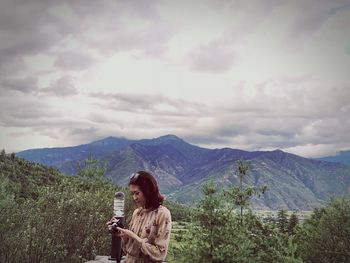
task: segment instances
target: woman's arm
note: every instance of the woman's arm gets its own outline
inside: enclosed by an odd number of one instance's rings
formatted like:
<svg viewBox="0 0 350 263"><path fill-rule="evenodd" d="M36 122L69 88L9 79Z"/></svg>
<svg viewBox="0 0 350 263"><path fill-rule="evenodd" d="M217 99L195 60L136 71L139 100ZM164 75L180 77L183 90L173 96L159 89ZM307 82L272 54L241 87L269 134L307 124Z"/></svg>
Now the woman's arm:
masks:
<svg viewBox="0 0 350 263"><path fill-rule="evenodd" d="M142 241L143 240L134 233L134 232L128 229L124 229L119 227L117 227L117 229L119 232L118 236L120 236L123 240L127 240L129 238L135 239L137 242L141 243Z"/></svg>
<svg viewBox="0 0 350 263"><path fill-rule="evenodd" d="M154 242L150 243L147 238L142 239L141 246L141 250L145 255L149 255L152 260L158 261L165 260L167 253L170 239L171 227L172 227L170 211L167 208L163 207L159 211L157 222L158 225L157 230L157 234Z"/></svg>

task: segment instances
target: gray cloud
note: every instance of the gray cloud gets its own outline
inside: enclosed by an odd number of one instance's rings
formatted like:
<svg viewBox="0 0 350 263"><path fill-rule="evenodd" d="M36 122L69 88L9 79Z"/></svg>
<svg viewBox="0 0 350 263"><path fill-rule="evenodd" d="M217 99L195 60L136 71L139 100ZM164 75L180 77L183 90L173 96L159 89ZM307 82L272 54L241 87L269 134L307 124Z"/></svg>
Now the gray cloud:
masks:
<svg viewBox="0 0 350 263"><path fill-rule="evenodd" d="M199 134L193 135L188 134L183 136L183 139L196 145L204 145L207 147L212 147L212 145L229 145L229 140L227 140L227 138L212 136L211 134L202 134L204 135Z"/></svg>
<svg viewBox="0 0 350 263"><path fill-rule="evenodd" d="M173 99L160 95L138 94L116 93L91 93L88 95L92 98L99 99L105 102L99 104L101 108L106 108L117 111L123 111L135 113L149 114L153 115L180 116L191 114L192 115L199 115L206 112L205 105L188 101L181 99Z"/></svg>
<svg viewBox="0 0 350 263"><path fill-rule="evenodd" d="M186 120L192 121L191 130L184 129L179 132L183 137L193 143L197 143L209 147L218 147L215 145L223 145L247 150L270 149L290 149L294 147L301 147L311 145L328 149L348 149L350 145L350 119L350 86L327 86L314 80L309 75L297 78L278 78L256 85L257 94L248 98L238 97L239 102L233 100L229 103L218 106L207 108L206 113Z"/></svg>
<svg viewBox="0 0 350 263"><path fill-rule="evenodd" d="M76 87L75 88L74 79L70 76L63 76L50 84L50 86L46 88L42 88L40 91L41 94L45 94L52 95L60 97L73 96L78 94L78 91Z"/></svg>
<svg viewBox="0 0 350 263"><path fill-rule="evenodd" d="M92 7L81 1L68 1L68 4L73 12L78 15L78 20L71 16L68 17L69 21L68 25L76 24L81 24L80 29L74 32L74 38L80 42L85 44L87 48L99 51L100 54L109 56L112 53L126 51L135 51L138 55L142 55L158 57L166 50L166 45L170 38L173 31L171 27L158 13L156 6L157 1L131 1L101 2L91 1ZM143 22L141 27L140 24L141 20Z"/></svg>
<svg viewBox="0 0 350 263"><path fill-rule="evenodd" d="M25 1L18 3L15 1L5 1L0 2L0 35L2 40L0 44L0 70L4 70L7 64L10 64L24 56L31 56L50 49L62 36L57 29L58 24L54 24L51 13L47 12L49 7L56 6L52 3L39 1Z"/></svg>
<svg viewBox="0 0 350 263"><path fill-rule="evenodd" d="M170 99L162 96L155 96L143 94L115 94L93 93L89 96L105 102L99 104L101 108L107 107L117 112L122 111L151 116L142 124L133 122L132 127L147 127L155 132L158 126L158 135L162 135L162 132L174 133L195 144L201 144L209 147L220 145L248 150L267 149L286 149L303 145L313 145L326 144L344 148L344 142L350 142L350 134L346 131L350 130L350 122L347 118L350 114L350 89L345 86L328 87L321 84L317 85L310 75L296 78L282 78L274 79L261 83L256 86L257 93L248 99L239 98L239 105L234 101L229 104L216 105L215 107L202 104L198 104L187 101ZM101 115L93 120L106 125L112 120ZM173 107L178 110L168 112L158 107L163 104ZM130 128L130 123L113 120L121 127ZM133 133L134 137L140 136ZM282 88L284 92L279 92Z"/></svg>
<svg viewBox="0 0 350 263"><path fill-rule="evenodd" d="M111 93L94 93L96 92L88 94L91 98L100 99L107 102L101 105L101 107L107 107L107 108L119 111L126 111L133 112L149 110L154 107L153 103L153 99L149 95L141 94L133 94ZM155 100L154 103L158 103Z"/></svg>
<svg viewBox="0 0 350 263"><path fill-rule="evenodd" d="M235 143L244 145L248 148L254 149L265 148L286 148L309 144L338 144L338 147L349 144L350 140L349 129L350 131L350 122L348 117L350 114L350 89L347 87L326 87L321 84L314 86L316 82L309 82L309 78L304 78L292 79L288 78L284 79L272 80L263 84L259 93L253 98L244 102L240 103L240 108L250 108L249 111L236 110L235 106L224 107L223 110L216 109L224 114L218 114L218 116L213 124L213 134L226 139L227 144ZM270 95L275 91L275 97ZM280 88L285 90L279 93Z"/></svg>
<svg viewBox="0 0 350 263"><path fill-rule="evenodd" d="M91 113L90 113L88 118L90 118L88 119L95 123L110 123L114 122L113 118L110 117L100 113L93 112Z"/></svg>
<svg viewBox="0 0 350 263"><path fill-rule="evenodd" d="M349 92L347 88L337 88L322 89L321 97L329 97L325 100L320 102L312 96L318 89L314 88L298 100L296 94L300 91L291 92L285 100L267 98L268 90L263 91L250 100L243 102L247 105L240 107L223 105L215 108L186 101L175 100L160 96L124 94L88 94L94 99L117 104L118 100L127 104L112 111L129 110L130 113L140 114L140 120L120 118L119 114L108 114L99 107L100 111L92 108L88 119L78 121L74 118L64 117L57 113L46 104L33 97L27 101L24 96L20 96L19 103L24 106L22 110L9 102L6 98L1 101L1 118L3 126L20 127L31 127L37 133L59 139L64 138L74 144L78 142L85 143L108 135L123 136L130 138L147 138L169 133L174 133L192 143L211 147L219 145L246 150L271 149L285 149L302 145L312 144L316 145L321 144L333 145L335 147L344 147L344 142L350 141L350 136L347 132L350 128L350 122L347 117L350 113ZM158 105L163 103L170 105L183 106L184 110L179 110L180 114L169 114L165 111L158 110ZM264 87L272 88L271 85L282 86L283 80L271 80L270 83L264 83ZM293 81L304 86L308 79ZM326 111L327 115L320 114L315 108ZM331 108L340 108L341 112L327 109L328 105ZM288 107L292 107L293 111L288 114ZM295 108L300 108L300 112L296 112ZM287 84L291 80L284 80Z"/></svg>
<svg viewBox="0 0 350 263"><path fill-rule="evenodd" d="M41 100L30 94L26 94L21 92L14 91L10 91L0 97L0 120L1 126L6 127L26 127L41 126L44 119L48 119L57 117L58 112L45 102ZM14 95L16 98L15 102L13 99Z"/></svg>
<svg viewBox="0 0 350 263"><path fill-rule="evenodd" d="M96 62L96 58L95 60L90 54L81 52L79 51L69 51L65 52L61 52L57 53L56 58L53 65L59 69L66 70L77 70L77 71L86 69Z"/></svg>
<svg viewBox="0 0 350 263"><path fill-rule="evenodd" d="M0 44L0 73L4 73L9 64L20 65L23 57L31 57L39 53L55 57L55 66L72 70L78 70L86 69L84 63L90 64L95 61L88 54L92 49L99 50L101 54L109 54L113 52L135 50L144 55L159 56L166 47L166 43L171 35L171 28L159 16L153 2L144 6L128 1L104 2L88 1L47 1L31 0L20 2L4 0L0 4L0 35L2 40ZM133 23L130 19L122 22L122 17L129 12L137 18L144 20L149 26L136 30L130 30L125 27ZM65 40L69 39L78 43L77 49L83 47L87 48L85 55L81 51L65 50Z"/></svg>
<svg viewBox="0 0 350 263"><path fill-rule="evenodd" d="M348 0L339 0L333 1L321 0L310 0L298 2L297 9L297 15L295 23L292 28L292 36L299 39L312 34L322 27L326 21L340 12L347 12L350 8L350 4Z"/></svg>
<svg viewBox="0 0 350 263"><path fill-rule="evenodd" d="M226 17L228 26L223 35L208 42L194 47L186 54L186 58L192 69L203 72L220 73L226 72L240 62L240 49L247 39L258 27L275 9L281 5L281 1L271 0L267 1L209 1L213 8L217 9L218 8L224 10L229 9L228 13L230 17ZM229 23L231 18L238 20L233 24ZM246 15L241 16L242 13Z"/></svg>
<svg viewBox="0 0 350 263"><path fill-rule="evenodd" d="M26 77L24 78L5 78L1 83L0 88L19 91L25 93L31 93L36 91L38 87L38 79L35 77Z"/></svg>
<svg viewBox="0 0 350 263"><path fill-rule="evenodd" d="M221 41L223 42L218 41L214 41L204 46L196 47L188 53L188 57L191 64L192 68L199 71L220 73L229 70L238 60L238 56L233 47L225 40Z"/></svg>
<svg viewBox="0 0 350 263"><path fill-rule="evenodd" d="M17 132L12 132L8 135L14 139L15 141L17 137L28 136L28 128L30 131L30 135L38 135L53 139L54 140L62 140L69 144L69 143L74 144L78 142L85 143L99 136L100 126L87 120L82 120L74 117L75 112L71 112L71 115L67 114L63 111L51 105L49 101L44 100L31 94L27 94L16 91L8 91L7 93L0 97L0 127L9 128L15 128ZM16 96L16 101L13 101L13 96Z"/></svg>
<svg viewBox="0 0 350 263"><path fill-rule="evenodd" d="M100 51L101 54L109 54L113 52L130 51L139 52L136 54L157 57L161 55L165 52L167 43L170 39L172 29L161 21L156 22L152 22L151 25L145 28L134 31L127 31L116 28L109 29L96 32L93 37L89 34L81 36L82 41L86 41L90 47Z"/></svg>
<svg viewBox="0 0 350 263"><path fill-rule="evenodd" d="M87 138L93 138L97 136L98 135L99 129L96 127L82 127L80 128L74 128L70 130L69 130L67 138L68 137L76 137L76 136L84 140Z"/></svg>

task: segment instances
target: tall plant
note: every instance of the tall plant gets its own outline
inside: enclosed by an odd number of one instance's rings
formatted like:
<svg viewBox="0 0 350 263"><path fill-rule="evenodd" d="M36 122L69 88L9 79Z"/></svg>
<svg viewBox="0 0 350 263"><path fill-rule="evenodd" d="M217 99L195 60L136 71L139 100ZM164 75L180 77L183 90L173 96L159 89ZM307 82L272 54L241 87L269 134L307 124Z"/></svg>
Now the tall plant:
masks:
<svg viewBox="0 0 350 263"><path fill-rule="evenodd" d="M255 195L259 196L267 191L267 185L259 186L254 186L248 185L244 188L244 181L247 175L249 169L249 165L246 161L241 159L236 164L236 168L235 172L239 179L239 187L235 186L228 188L225 192L225 194L228 198L233 204L235 206L240 208L240 221L243 226L243 210L249 207L251 198Z"/></svg>

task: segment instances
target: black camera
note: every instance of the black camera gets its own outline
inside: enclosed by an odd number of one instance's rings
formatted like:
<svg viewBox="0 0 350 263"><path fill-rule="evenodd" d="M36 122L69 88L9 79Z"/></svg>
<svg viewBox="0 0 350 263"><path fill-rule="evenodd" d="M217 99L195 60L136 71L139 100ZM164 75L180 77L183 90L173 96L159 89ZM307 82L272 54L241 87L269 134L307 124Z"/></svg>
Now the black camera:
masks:
<svg viewBox="0 0 350 263"><path fill-rule="evenodd" d="M123 220L118 218L114 218L115 221L111 222L108 224L108 228L109 232L113 234L118 233L117 227L124 228L123 222L122 222Z"/></svg>

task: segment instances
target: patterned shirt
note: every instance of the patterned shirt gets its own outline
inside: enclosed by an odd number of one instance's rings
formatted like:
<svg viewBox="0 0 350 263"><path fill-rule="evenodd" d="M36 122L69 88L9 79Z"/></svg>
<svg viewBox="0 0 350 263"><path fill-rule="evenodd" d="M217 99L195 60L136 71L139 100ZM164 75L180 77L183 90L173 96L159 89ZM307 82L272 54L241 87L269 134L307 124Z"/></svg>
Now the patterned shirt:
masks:
<svg viewBox="0 0 350 263"><path fill-rule="evenodd" d="M137 234L142 240L141 244L132 238L123 238L123 249L127 256L125 262L128 263L140 263L161 262L165 260L167 253L170 238L171 226L171 215L169 210L163 206L159 206L159 208L152 210L153 209L137 208L134 212L130 224L130 230Z"/></svg>

